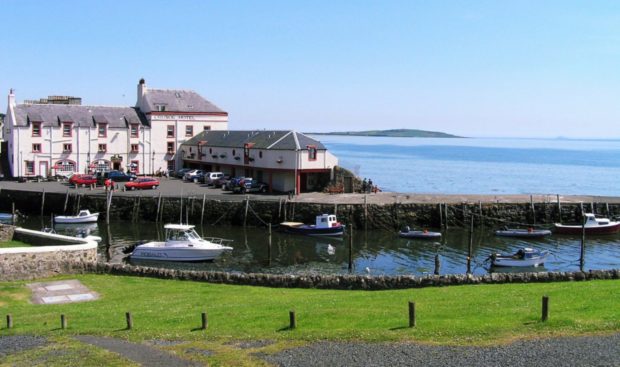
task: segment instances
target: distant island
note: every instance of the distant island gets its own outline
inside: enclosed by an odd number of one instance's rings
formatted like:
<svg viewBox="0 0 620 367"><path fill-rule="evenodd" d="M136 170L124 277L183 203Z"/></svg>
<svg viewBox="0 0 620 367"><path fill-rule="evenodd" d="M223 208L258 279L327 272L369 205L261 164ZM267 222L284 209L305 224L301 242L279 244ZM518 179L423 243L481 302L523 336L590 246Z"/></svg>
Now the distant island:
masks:
<svg viewBox="0 0 620 367"><path fill-rule="evenodd" d="M460 138L460 136L453 135L441 132L428 131L413 129L392 129L388 130L379 130L357 131L335 132L325 132L321 133L315 132L306 134L319 135L337 135L360 136L392 137L418 137L441 138Z"/></svg>

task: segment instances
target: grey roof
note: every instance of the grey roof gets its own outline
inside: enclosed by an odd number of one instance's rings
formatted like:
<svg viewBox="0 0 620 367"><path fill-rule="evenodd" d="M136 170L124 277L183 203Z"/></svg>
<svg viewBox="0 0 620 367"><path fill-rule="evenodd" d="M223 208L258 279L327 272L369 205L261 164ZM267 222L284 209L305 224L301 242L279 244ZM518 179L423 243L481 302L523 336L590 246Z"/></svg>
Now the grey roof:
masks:
<svg viewBox="0 0 620 367"><path fill-rule="evenodd" d="M221 113L225 114L227 113L195 92L190 90L174 90L152 89L148 89L145 95L145 101L151 111L157 111L157 105L165 105L165 110L172 112L188 112L199 113L203 112L212 113Z"/></svg>
<svg viewBox="0 0 620 367"><path fill-rule="evenodd" d="M293 131L269 131L267 130L251 131L209 130L202 132L184 143L184 145L198 145L199 142L206 142L207 145L217 147L226 147L243 148L245 143L253 143L253 148L258 149L289 150L293 150L297 149L306 150L308 145L313 146L320 150L326 150L325 146L319 141L297 132Z"/></svg>
<svg viewBox="0 0 620 367"><path fill-rule="evenodd" d="M43 126L57 126L61 122L72 122L79 126L93 126L97 123L108 123L108 128L116 128L125 127L129 124L149 124L137 108L129 107L116 107L94 106L42 104L20 104L15 107L16 126L27 126L28 122L38 121L43 122Z"/></svg>

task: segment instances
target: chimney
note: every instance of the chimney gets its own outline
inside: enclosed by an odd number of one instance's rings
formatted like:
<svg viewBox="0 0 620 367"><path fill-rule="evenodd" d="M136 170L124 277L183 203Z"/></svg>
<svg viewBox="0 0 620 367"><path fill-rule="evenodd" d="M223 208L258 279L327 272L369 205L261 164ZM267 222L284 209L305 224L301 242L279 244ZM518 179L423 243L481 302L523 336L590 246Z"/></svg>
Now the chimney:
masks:
<svg viewBox="0 0 620 367"><path fill-rule="evenodd" d="M16 106L15 102L15 98L14 91L11 87L8 97L8 106L10 107L14 107Z"/></svg>
<svg viewBox="0 0 620 367"><path fill-rule="evenodd" d="M144 100L145 95L147 92L147 88L144 77L139 80L138 89L137 101L136 106L142 110L143 110Z"/></svg>

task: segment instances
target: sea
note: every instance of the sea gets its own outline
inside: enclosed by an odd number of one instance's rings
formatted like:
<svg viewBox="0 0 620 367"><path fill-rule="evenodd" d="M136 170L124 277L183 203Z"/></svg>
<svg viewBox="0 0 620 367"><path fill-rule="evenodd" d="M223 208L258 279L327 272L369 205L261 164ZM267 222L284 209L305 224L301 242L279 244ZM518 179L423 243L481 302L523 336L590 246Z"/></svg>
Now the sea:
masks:
<svg viewBox="0 0 620 367"><path fill-rule="evenodd" d="M451 194L554 194L577 195L620 196L620 140L501 138L415 138L369 137L326 135L313 135L312 137L322 142L339 160L339 165L352 171L360 177L370 179L384 191L407 193Z"/></svg>

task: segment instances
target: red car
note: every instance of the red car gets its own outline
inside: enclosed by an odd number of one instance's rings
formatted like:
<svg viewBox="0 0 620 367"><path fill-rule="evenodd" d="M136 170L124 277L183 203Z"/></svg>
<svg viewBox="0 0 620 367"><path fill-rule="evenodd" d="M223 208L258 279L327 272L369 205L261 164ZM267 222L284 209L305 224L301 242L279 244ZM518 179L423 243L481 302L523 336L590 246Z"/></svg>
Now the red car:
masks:
<svg viewBox="0 0 620 367"><path fill-rule="evenodd" d="M133 190L138 189L149 189L147 188L155 189L159 186L160 182L157 179L148 177L141 177L143 178L138 178L133 181L128 182L125 184L125 188Z"/></svg>
<svg viewBox="0 0 620 367"><path fill-rule="evenodd" d="M69 182L75 185L81 186L85 186L98 183L97 182L97 180L95 176L89 175L85 175L79 174L81 175L75 175L71 176Z"/></svg>

